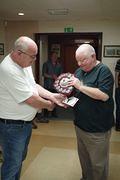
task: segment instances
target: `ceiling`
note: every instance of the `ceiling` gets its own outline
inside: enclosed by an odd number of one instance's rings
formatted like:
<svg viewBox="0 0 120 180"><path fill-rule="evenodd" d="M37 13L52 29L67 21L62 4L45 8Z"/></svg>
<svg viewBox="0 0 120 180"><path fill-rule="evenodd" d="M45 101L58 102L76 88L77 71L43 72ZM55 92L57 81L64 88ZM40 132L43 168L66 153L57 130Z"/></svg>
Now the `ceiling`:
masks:
<svg viewBox="0 0 120 180"><path fill-rule="evenodd" d="M90 20L88 19L95 20L120 20L120 0L17 0L0 0L0 20L31 20L48 21L52 21L56 20L61 21L68 20L72 21L77 20L83 20L85 19ZM53 11L53 9L57 10L58 14L62 11L66 10L69 13L65 15L55 15ZM18 12L23 12L26 14L23 16L17 16ZM52 15L48 14L48 10L52 10Z"/></svg>

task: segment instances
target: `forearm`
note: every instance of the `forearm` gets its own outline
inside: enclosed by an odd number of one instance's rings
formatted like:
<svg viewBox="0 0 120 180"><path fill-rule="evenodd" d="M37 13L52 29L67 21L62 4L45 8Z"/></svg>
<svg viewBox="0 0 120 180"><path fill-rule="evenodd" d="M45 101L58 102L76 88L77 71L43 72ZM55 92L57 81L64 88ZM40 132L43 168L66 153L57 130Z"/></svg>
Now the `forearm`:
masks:
<svg viewBox="0 0 120 180"><path fill-rule="evenodd" d="M53 102L58 105L64 107L66 106L64 104L63 101L66 97L64 96L66 95L64 95L57 93L53 93L45 89L38 84L36 84L39 95L40 96L43 98L44 98L51 101L52 102Z"/></svg>
<svg viewBox="0 0 120 180"><path fill-rule="evenodd" d="M38 84L36 84L38 92L40 96L46 99L52 100L52 92L49 91Z"/></svg>
<svg viewBox="0 0 120 180"><path fill-rule="evenodd" d="M83 93L91 97L92 98L99 100L105 101L108 100L109 96L108 95L97 88L89 87L84 85L80 85L82 86L79 86L79 90Z"/></svg>
<svg viewBox="0 0 120 180"><path fill-rule="evenodd" d="M26 103L31 106L37 109L50 109L51 107L51 101L44 99L41 97L35 94L34 93L31 97L26 100L25 99L25 103Z"/></svg>

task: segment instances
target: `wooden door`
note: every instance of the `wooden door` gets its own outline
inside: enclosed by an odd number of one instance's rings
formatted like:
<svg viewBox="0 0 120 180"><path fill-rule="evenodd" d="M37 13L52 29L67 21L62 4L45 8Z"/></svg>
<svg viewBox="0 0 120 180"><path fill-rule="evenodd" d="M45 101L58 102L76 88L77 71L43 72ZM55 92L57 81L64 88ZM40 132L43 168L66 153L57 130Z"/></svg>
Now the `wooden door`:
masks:
<svg viewBox="0 0 120 180"><path fill-rule="evenodd" d="M75 52L77 48L77 46L75 45L65 45L64 50L64 61L63 59L64 65L64 71L67 72L74 73L75 71L78 67L75 57Z"/></svg>

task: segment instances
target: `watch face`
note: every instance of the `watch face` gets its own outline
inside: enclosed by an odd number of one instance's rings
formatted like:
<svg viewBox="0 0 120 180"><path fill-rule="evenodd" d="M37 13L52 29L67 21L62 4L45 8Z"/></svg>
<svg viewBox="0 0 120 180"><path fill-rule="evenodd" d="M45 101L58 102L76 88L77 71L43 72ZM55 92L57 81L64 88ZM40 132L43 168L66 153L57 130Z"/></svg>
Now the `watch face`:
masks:
<svg viewBox="0 0 120 180"><path fill-rule="evenodd" d="M74 75L70 73L64 73L59 76L57 78L54 83L54 86L57 92L68 95L70 95L73 89L73 86L68 86L68 83L69 81Z"/></svg>

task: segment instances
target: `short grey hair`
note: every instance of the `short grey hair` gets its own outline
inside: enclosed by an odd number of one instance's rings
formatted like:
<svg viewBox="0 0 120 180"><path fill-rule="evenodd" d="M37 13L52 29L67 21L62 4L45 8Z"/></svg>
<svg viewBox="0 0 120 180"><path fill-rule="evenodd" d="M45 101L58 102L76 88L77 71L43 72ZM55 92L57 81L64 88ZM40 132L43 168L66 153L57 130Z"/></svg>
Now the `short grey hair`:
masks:
<svg viewBox="0 0 120 180"><path fill-rule="evenodd" d="M79 56L80 53L83 53L86 57L90 57L91 55L96 54L95 51L95 49L93 48L94 47L89 44L83 44L81 45L80 45L76 51L76 56Z"/></svg>
<svg viewBox="0 0 120 180"><path fill-rule="evenodd" d="M26 36L22 36L20 37L16 40L14 44L14 48L12 49L16 50L20 50L24 51L28 50L28 49L30 45L30 43L34 43L35 45L35 42L30 38Z"/></svg>

